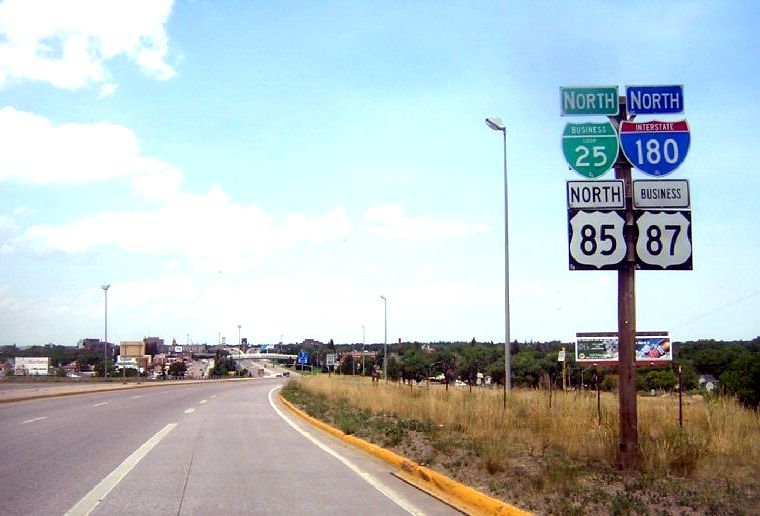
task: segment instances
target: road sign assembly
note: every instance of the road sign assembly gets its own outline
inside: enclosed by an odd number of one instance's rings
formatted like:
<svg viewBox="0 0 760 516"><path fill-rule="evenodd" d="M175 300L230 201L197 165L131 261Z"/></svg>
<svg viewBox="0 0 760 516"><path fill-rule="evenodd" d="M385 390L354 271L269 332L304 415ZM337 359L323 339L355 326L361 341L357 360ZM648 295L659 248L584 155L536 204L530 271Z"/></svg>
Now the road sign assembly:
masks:
<svg viewBox="0 0 760 516"><path fill-rule="evenodd" d="M683 163L690 146L689 126L686 120L632 120L639 115L671 115L684 113L683 86L627 86L625 98L617 98L617 88L560 88L561 115L607 115L613 127L611 133L600 123L567 124L563 132L563 153L572 169L590 179L595 179L613 166L616 179L624 182L623 207L609 210L623 189L600 181L598 188L580 181L567 183L569 262L570 270L617 269L617 334L588 334L589 339L579 339L576 348L577 361L615 363L619 368L619 461L623 470L632 473L638 471L639 455L637 420L637 402L636 365L672 356L670 340L666 333L641 339L636 329L635 273L637 269L668 270L692 270L692 256L690 196L688 181L659 179L673 172ZM605 138L613 138L617 136L619 150L625 157L607 152ZM632 181L632 167L656 179L652 181Z"/></svg>

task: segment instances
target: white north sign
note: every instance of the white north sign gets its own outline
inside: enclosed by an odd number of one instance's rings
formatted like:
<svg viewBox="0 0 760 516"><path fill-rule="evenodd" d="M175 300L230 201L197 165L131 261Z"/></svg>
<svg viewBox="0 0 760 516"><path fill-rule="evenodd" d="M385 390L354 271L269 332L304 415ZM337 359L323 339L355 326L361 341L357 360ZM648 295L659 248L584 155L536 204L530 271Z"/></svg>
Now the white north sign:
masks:
<svg viewBox="0 0 760 516"><path fill-rule="evenodd" d="M625 189L623 180L587 181L567 181L567 204L569 209L625 209Z"/></svg>

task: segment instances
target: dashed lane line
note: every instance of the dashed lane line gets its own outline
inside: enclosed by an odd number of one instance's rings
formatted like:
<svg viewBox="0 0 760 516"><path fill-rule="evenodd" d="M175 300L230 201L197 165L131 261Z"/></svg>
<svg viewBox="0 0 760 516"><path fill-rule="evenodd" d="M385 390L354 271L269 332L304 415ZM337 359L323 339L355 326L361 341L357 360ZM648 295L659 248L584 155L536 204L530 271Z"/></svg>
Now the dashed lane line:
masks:
<svg viewBox="0 0 760 516"><path fill-rule="evenodd" d="M95 407L98 407L108 405L108 402L102 402L100 403L98 403L91 406Z"/></svg>
<svg viewBox="0 0 760 516"><path fill-rule="evenodd" d="M184 411L185 414L192 414L195 410L195 408L189 408Z"/></svg>
<svg viewBox="0 0 760 516"><path fill-rule="evenodd" d="M22 422L19 424L27 424L35 422L49 418L46 416L40 416L42 417L33 418Z"/></svg>
<svg viewBox="0 0 760 516"><path fill-rule="evenodd" d="M99 483L65 514L65 516L86 516L90 514L100 502L104 500L113 489L163 438L177 426L177 423L169 423L155 434L139 448L128 457L115 469Z"/></svg>

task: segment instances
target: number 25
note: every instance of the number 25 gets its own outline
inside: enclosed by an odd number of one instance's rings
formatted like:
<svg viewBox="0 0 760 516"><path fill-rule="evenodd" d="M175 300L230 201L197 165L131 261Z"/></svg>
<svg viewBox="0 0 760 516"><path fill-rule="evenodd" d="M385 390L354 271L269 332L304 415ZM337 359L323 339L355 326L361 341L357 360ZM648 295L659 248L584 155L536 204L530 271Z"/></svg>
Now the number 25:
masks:
<svg viewBox="0 0 760 516"><path fill-rule="evenodd" d="M607 164L607 158L604 152L604 146L593 146L590 151L588 146L578 145L575 150L578 155L575 162L576 167L586 167L593 166L587 161L590 154L592 154L595 161L592 165L599 168Z"/></svg>

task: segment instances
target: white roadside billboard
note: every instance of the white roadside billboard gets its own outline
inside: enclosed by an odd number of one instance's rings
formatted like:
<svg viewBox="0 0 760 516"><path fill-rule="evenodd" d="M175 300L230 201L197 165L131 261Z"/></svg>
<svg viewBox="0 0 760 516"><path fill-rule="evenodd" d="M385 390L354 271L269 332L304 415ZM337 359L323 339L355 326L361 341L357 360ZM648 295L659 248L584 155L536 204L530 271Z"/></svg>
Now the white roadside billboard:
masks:
<svg viewBox="0 0 760 516"><path fill-rule="evenodd" d="M14 371L16 375L49 375L49 357L16 357L15 362Z"/></svg>

